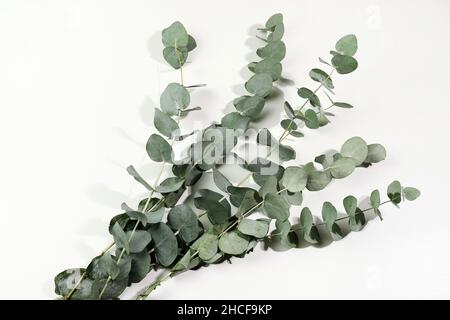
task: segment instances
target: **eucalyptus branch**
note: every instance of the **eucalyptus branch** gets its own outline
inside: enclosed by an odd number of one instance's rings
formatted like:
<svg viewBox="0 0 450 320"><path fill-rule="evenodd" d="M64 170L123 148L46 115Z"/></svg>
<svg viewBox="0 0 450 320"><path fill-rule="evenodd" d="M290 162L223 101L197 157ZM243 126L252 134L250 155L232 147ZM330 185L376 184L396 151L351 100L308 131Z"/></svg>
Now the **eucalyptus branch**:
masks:
<svg viewBox="0 0 450 320"><path fill-rule="evenodd" d="M198 44L179 21L162 30L163 55L165 60L180 73L180 83L170 83L160 96L160 108L155 109L154 126L160 134L152 134L147 141L146 150L151 160L162 165L155 181L152 186L131 166L127 168L128 173L149 191L147 198L141 200L135 209L122 203L122 212L110 221L109 230L115 241L90 262L86 269L79 268L66 270L55 276L55 292L66 299L115 299L130 285L141 281L153 269L164 268L165 272L141 292L137 299L145 299L163 282L180 273L195 268L226 261L236 256L243 257L252 251L257 242L268 239L270 247L278 246L285 250L296 247L302 236L307 242L316 243L321 240L317 227L323 225L334 240L339 240L344 236L337 222L347 219L351 230L358 231L366 224L364 212L372 209L381 218L380 205L391 202L397 205L404 200L415 200L421 192L413 187L404 187L396 180L387 187L388 201L380 202L380 193L377 189L370 194L371 208L362 210L358 207L356 197L348 196L342 201L348 216L338 218L336 208L329 202L323 202L322 213L323 222L315 223L309 207L303 207L298 224L291 225L290 219L291 207L303 205L303 191L321 191L334 180L347 177L358 167L368 167L385 159L387 150L380 144L368 144L360 137L349 138L338 150L317 156L314 161L301 165L284 167L281 163L296 159L296 150L282 142L289 136L299 138L305 136L297 129L303 124L310 129L317 129L330 123L327 110L333 107L353 108L349 103L335 102L327 92L334 94L333 73L348 74L357 69L358 63L354 57L357 50L357 38L353 35L345 35L335 45L335 50L331 50L331 61L318 60L332 67L330 73L314 67L309 73L310 78L320 84L313 90L301 86L296 93L304 100L295 111L286 100L284 107L287 118L279 122L284 132L276 140L267 128L260 129L256 139L257 144L270 148L265 158L257 158L249 162L242 159L240 165L250 173L234 186L218 169L218 165L229 155L250 123L262 116L262 110L273 92L274 84L282 75L282 62L286 54L286 47L282 39L284 32L283 15L275 14L267 20L258 37L265 44L256 51L261 60L249 63L248 67L254 74L244 85L249 94L233 100L236 111L225 115L219 124L214 123L199 132L199 140L189 145L187 157L175 161L173 146L175 141L182 140L194 133L180 134L180 119L201 107L190 108L190 89L205 86L201 84L185 86L183 66L189 54ZM194 205L201 213L197 215L187 203L177 204L187 188L196 184L209 169L213 174L213 179L220 192L201 188L194 196ZM321 88L332 104L324 109L318 95ZM170 163L173 175L160 182L164 169ZM251 177L257 185L256 189L242 185ZM260 210L267 218L252 219L250 215ZM268 159L277 150L279 162ZM199 219L206 215L212 227ZM275 219L275 229L271 230L270 225ZM109 253L115 245L115 253Z"/></svg>

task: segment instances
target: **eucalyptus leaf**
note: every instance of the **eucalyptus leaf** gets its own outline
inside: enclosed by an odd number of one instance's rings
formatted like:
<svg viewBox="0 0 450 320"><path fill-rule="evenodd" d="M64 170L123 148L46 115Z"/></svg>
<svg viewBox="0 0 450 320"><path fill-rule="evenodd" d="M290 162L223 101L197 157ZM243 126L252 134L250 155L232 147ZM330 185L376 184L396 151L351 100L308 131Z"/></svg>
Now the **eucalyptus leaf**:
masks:
<svg viewBox="0 0 450 320"><path fill-rule="evenodd" d="M308 99L313 106L320 107L321 105L320 100L316 94L312 91L309 89L305 87L302 87L298 89L297 93L301 98Z"/></svg>
<svg viewBox="0 0 450 320"><path fill-rule="evenodd" d="M278 191L277 188L278 182L276 177L274 176L268 176L268 177L265 182L261 187L258 193L263 199L267 193L275 193Z"/></svg>
<svg viewBox="0 0 450 320"><path fill-rule="evenodd" d="M356 53L358 47L357 44L357 39L355 35L351 34L343 36L341 39L340 38L337 42L335 46L336 51L343 55L352 56Z"/></svg>
<svg viewBox="0 0 450 320"><path fill-rule="evenodd" d="M162 41L165 47L187 47L189 40L189 36L185 28L181 22L176 21L162 31Z"/></svg>
<svg viewBox="0 0 450 320"><path fill-rule="evenodd" d="M353 137L349 139L342 145L340 153L344 157L352 158L354 160L355 164L355 165L359 165L363 163L366 158L368 154L368 148L367 144L362 138L358 137Z"/></svg>
<svg viewBox="0 0 450 320"><path fill-rule="evenodd" d="M231 231L226 233L221 236L218 243L219 249L223 252L227 254L234 255L239 255L245 252L248 246L248 240L241 236L238 232L234 231Z"/></svg>
<svg viewBox="0 0 450 320"><path fill-rule="evenodd" d="M266 236L269 230L269 226L270 220L264 219L253 220L251 219L243 219L239 222L238 227L238 229L242 234L252 236L258 238L262 238Z"/></svg>
<svg viewBox="0 0 450 320"><path fill-rule="evenodd" d="M148 190L150 191L154 191L153 187L144 180L142 176L138 173L134 167L135 166L131 166L127 167L127 172L138 182L142 185Z"/></svg>
<svg viewBox="0 0 450 320"><path fill-rule="evenodd" d="M380 144L372 144L368 145L368 153L366 158L364 162L369 163L376 163L381 161L385 159L386 157L386 149Z"/></svg>
<svg viewBox="0 0 450 320"><path fill-rule="evenodd" d="M146 145L146 149L147 153L152 160L156 162L163 162L172 163L173 157L174 157L172 148L168 142L164 138L157 134L152 134L149 138Z"/></svg>
<svg viewBox="0 0 450 320"><path fill-rule="evenodd" d="M265 24L265 28L268 30L272 30L277 26L283 23L283 16L281 13L277 13L275 14L274 14L267 20Z"/></svg>
<svg viewBox="0 0 450 320"><path fill-rule="evenodd" d="M129 242L130 253L138 253L142 251L150 242L152 238L149 232L145 230L135 230L134 233L132 231L128 231L126 235L127 235L128 239L130 239ZM132 232L134 234L131 236Z"/></svg>
<svg viewBox="0 0 450 320"><path fill-rule="evenodd" d="M214 166L213 171L213 179L216 186L222 191L228 193L227 188L232 185L230 181L216 168Z"/></svg>
<svg viewBox="0 0 450 320"><path fill-rule="evenodd" d="M287 188L288 191L293 192L298 192L303 190L306 186L308 178L308 176L304 169L302 167L294 166L290 166L285 169L281 182L284 187Z"/></svg>
<svg viewBox="0 0 450 320"><path fill-rule="evenodd" d="M177 240L173 232L166 224L162 223L150 225L149 231L153 240L154 244L155 251L156 257L158 261L162 266L167 267L172 264L177 256L178 246Z"/></svg>
<svg viewBox="0 0 450 320"><path fill-rule="evenodd" d="M175 120L174 120L166 114L162 112L158 109L156 107L155 111L154 120L154 125L157 130L162 134L165 136L170 138L174 136L179 129L179 127Z"/></svg>
<svg viewBox="0 0 450 320"><path fill-rule="evenodd" d="M306 207L302 209L300 217L300 225L302 229L303 236L306 242L313 244L314 244L318 243L319 239L319 234L317 228L314 224L314 219L310 210L308 207Z"/></svg>
<svg viewBox="0 0 450 320"><path fill-rule="evenodd" d="M289 103L288 101L285 101L284 105L284 109L286 114L290 119L294 119L295 117L295 112L292 107Z"/></svg>
<svg viewBox="0 0 450 320"><path fill-rule="evenodd" d="M179 271L183 271L189 268L189 267L191 260L191 253L188 249L187 251L183 257L178 261L172 269L172 271L176 271L175 272Z"/></svg>
<svg viewBox="0 0 450 320"><path fill-rule="evenodd" d="M272 89L272 78L269 74L263 73L258 73L253 76L246 82L245 87L247 91L257 96L264 97L268 96L271 93Z"/></svg>
<svg viewBox="0 0 450 320"><path fill-rule="evenodd" d="M298 127L296 123L291 119L285 119L281 121L280 124L282 128L289 132L292 131L296 130Z"/></svg>
<svg viewBox="0 0 450 320"><path fill-rule="evenodd" d="M296 154L295 150L291 147L287 145L279 144L278 147L278 154L280 161L288 161L292 160L296 158Z"/></svg>
<svg viewBox="0 0 450 320"><path fill-rule="evenodd" d="M316 81L322 84L325 88L332 90L334 87L332 80L328 74L322 70L315 68L317 69L313 69L309 72L309 76L310 76L312 80Z"/></svg>
<svg viewBox="0 0 450 320"><path fill-rule="evenodd" d="M160 104L162 111L171 116L178 114L179 110L184 110L189 106L190 102L190 95L187 89L183 86L177 83L170 83L165 89L161 95L160 100Z"/></svg>
<svg viewBox="0 0 450 320"><path fill-rule="evenodd" d="M387 191L388 198L396 205L400 203L402 199L401 200L402 188L400 182L396 180L389 184Z"/></svg>
<svg viewBox="0 0 450 320"><path fill-rule="evenodd" d="M160 183L160 185L155 188L156 191L160 193L168 193L173 192L177 190L183 185L184 181L181 179L177 177L169 177Z"/></svg>
<svg viewBox="0 0 450 320"><path fill-rule="evenodd" d="M259 204L257 200L256 202L255 196L255 192L253 191L247 191L244 196L235 215L238 217L244 216L242 215L247 214L253 210L258 207Z"/></svg>
<svg viewBox="0 0 450 320"><path fill-rule="evenodd" d="M202 229L199 225L199 222L196 215L188 205L184 204L180 204L171 209L167 217L168 223L172 228L180 232L181 238L187 243L194 241L199 235L202 231Z"/></svg>
<svg viewBox="0 0 450 320"><path fill-rule="evenodd" d="M273 41L268 43L265 47L257 49L257 54L261 59L271 58L275 60L280 61L284 59L286 54L286 47L284 43L280 40L278 41Z"/></svg>
<svg viewBox="0 0 450 320"><path fill-rule="evenodd" d="M343 203L346 213L350 216L354 216L357 208L357 199L353 196L348 196L344 198Z"/></svg>
<svg viewBox="0 0 450 320"><path fill-rule="evenodd" d="M197 240L196 240L192 246L193 249L198 251L199 258L205 261L209 260L215 256L218 250L218 238L216 234L209 233L205 233Z"/></svg>
<svg viewBox="0 0 450 320"><path fill-rule="evenodd" d="M129 252L130 254L130 248L128 239L126 235L121 226L117 223L112 227L111 234L113 235L115 244L119 248L124 248L128 254Z"/></svg>
<svg viewBox="0 0 450 320"><path fill-rule="evenodd" d="M330 167L328 168L333 178L339 179L344 178L348 176L354 171L355 167L355 163L353 159L354 158L342 157L332 163Z"/></svg>
<svg viewBox="0 0 450 320"><path fill-rule="evenodd" d="M175 69L180 69L185 63L187 59L188 53L188 49L185 47L167 47L163 49L163 56L166 61L171 66Z"/></svg>
<svg viewBox="0 0 450 320"><path fill-rule="evenodd" d="M227 128L236 130L240 130L244 133L247 129L250 121L250 117L239 114L241 113L235 112L231 112L224 116L221 121L221 125Z"/></svg>
<svg viewBox="0 0 450 320"><path fill-rule="evenodd" d="M262 97L258 96L244 96L235 106L237 110L241 113L241 115L245 117L256 118L261 112L264 106L265 102L265 101Z"/></svg>
<svg viewBox="0 0 450 320"><path fill-rule="evenodd" d="M283 197L276 193L269 193L265 195L263 208L265 213L269 218L283 221L289 218L289 203Z"/></svg>
<svg viewBox="0 0 450 320"><path fill-rule="evenodd" d="M319 191L325 188L331 181L332 180L331 176L332 175L327 172L321 171L315 171L317 170L310 172L308 175L307 189L310 191Z"/></svg>
<svg viewBox="0 0 450 320"><path fill-rule="evenodd" d="M250 63L248 67L249 69L250 70L256 74L267 74L271 76L273 82L277 80L281 77L282 67L281 63L277 60L269 58L262 60L258 62L254 62Z"/></svg>
<svg viewBox="0 0 450 320"><path fill-rule="evenodd" d="M307 109L305 113L305 124L308 128L312 129L316 129L320 127L320 123L316 113L314 110L310 109Z"/></svg>
<svg viewBox="0 0 450 320"><path fill-rule="evenodd" d="M419 197L421 193L417 188L411 187L407 187L403 188L403 194L406 199L406 200L410 201L414 201L415 200Z"/></svg>
<svg viewBox="0 0 450 320"><path fill-rule="evenodd" d="M336 70L339 74L347 74L352 72L357 69L358 65L358 64L357 60L350 56L342 55L338 54L334 56L333 57L331 61Z"/></svg>

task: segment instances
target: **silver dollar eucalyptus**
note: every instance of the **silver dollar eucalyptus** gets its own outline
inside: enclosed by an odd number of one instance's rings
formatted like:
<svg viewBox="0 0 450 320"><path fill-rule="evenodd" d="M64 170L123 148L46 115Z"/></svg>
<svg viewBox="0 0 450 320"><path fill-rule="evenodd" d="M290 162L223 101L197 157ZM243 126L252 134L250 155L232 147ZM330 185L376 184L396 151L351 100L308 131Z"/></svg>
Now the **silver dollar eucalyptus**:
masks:
<svg viewBox="0 0 450 320"><path fill-rule="evenodd" d="M233 100L235 110L196 134L197 139L187 148L186 157L177 160L173 148L175 143L195 134L181 130L182 119L192 112L199 112L200 107L191 105L191 94L202 85L185 85L183 67L197 43L180 22L175 22L162 31L163 57L171 67L179 72L181 81L167 84L161 95L159 108L155 108L154 125L158 133L151 134L146 145L146 151L151 161L159 163L160 169L154 182L150 183L132 165L127 168L128 173L147 190L148 196L135 205L121 204L122 212L111 219L108 230L114 241L85 267L64 270L55 277L55 292L62 299L118 299L126 288L143 280L151 271L164 270L151 284L135 295L137 299L144 300L163 282L186 271L224 262L234 257L242 258L253 251L257 243L262 242L275 250L286 250L299 247L301 243L318 244L326 236L336 242L352 231L360 231L367 223L369 215L376 215L382 220L381 207L389 202L397 206L404 201L413 201L421 195L419 189L403 186L398 180L389 184L383 198L379 190L371 191L369 205L361 206L354 195L345 196L340 206L324 201L321 211L315 216L309 208L303 205L303 198L309 192L317 192L325 188L336 179L346 178L356 171L385 160L387 150L380 144L366 142L362 137L351 137L334 151L318 155L307 163L296 163L296 150L287 143L286 138L304 138L304 130L315 130L329 124L334 115L329 109L336 108L351 109L352 104L335 99L333 75L345 75L357 70L358 63L354 56L359 48L355 35L347 35L339 39L331 51L329 61L319 58L325 69L314 68L308 72L314 87L300 86L297 91L298 101L285 102L280 108L284 109L285 117L280 123L282 134L277 138L266 128L259 128L254 141L264 154L253 159L243 159L237 152L236 144L252 137L245 132L264 115L264 105L272 98L276 84L282 77L282 62L286 54L283 18L282 14L273 14L258 32L261 45L256 52L260 60L249 63L248 68L253 74L244 85L248 93ZM233 183L220 171L227 158L234 158L247 173L240 182ZM216 190L192 188L206 176L204 172L211 172ZM171 167L172 175L163 178L166 165ZM183 196L187 190L193 190L192 201ZM265 216L257 218L251 216L258 212ZM288 167L282 164L287 161L293 161ZM299 223L293 225L291 215Z"/></svg>

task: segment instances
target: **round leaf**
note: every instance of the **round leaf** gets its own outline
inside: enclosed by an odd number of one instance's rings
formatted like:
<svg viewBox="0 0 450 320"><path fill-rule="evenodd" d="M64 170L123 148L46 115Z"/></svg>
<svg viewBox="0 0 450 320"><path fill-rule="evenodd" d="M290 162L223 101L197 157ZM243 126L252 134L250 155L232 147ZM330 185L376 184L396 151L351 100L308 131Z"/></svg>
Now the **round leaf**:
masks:
<svg viewBox="0 0 450 320"><path fill-rule="evenodd" d="M325 188L331 181L331 176L329 173L322 171L311 171L308 176L307 189L310 191L319 191Z"/></svg>
<svg viewBox="0 0 450 320"><path fill-rule="evenodd" d="M355 35L351 34L344 36L340 39L337 42L335 46L336 51L342 54L343 55L352 56L356 53L357 49L357 39Z"/></svg>
<svg viewBox="0 0 450 320"><path fill-rule="evenodd" d="M163 56L166 61L175 69L179 69L183 66L187 59L188 53L188 49L185 47L167 47L163 49Z"/></svg>
<svg viewBox="0 0 450 320"><path fill-rule="evenodd" d="M406 187L404 188L403 189L403 193L405 198L409 201L413 201L417 199L420 196L421 192L417 189L413 187Z"/></svg>
<svg viewBox="0 0 450 320"><path fill-rule="evenodd" d="M154 121L154 125L157 130L162 134L167 137L172 137L179 129L179 127L175 120L174 120L166 114L162 112L158 109L155 109Z"/></svg>
<svg viewBox="0 0 450 320"><path fill-rule="evenodd" d="M257 55L263 59L270 58L279 61L283 60L286 54L286 47L284 43L280 40L278 41L273 41L268 43L265 47L257 49Z"/></svg>
<svg viewBox="0 0 450 320"><path fill-rule="evenodd" d="M190 95L187 89L183 86L177 83L170 83L166 88L161 95L160 100L160 104L162 111L169 115L177 115L179 111L178 110L182 110L188 107L190 103Z"/></svg>
<svg viewBox="0 0 450 320"><path fill-rule="evenodd" d="M133 234L132 238L131 235L132 231L128 231L127 234L128 239L130 239L129 242L130 252L133 253L138 253L142 251L150 242L152 238L151 237L150 233L144 230L136 230Z"/></svg>
<svg viewBox="0 0 450 320"><path fill-rule="evenodd" d="M162 31L162 41L165 47L187 47L189 40L189 36L185 28L180 21L176 21Z"/></svg>
<svg viewBox="0 0 450 320"><path fill-rule="evenodd" d="M371 163L376 163L381 161L385 159L386 157L386 149L380 144L372 144L368 145L368 153L366 158L364 162Z"/></svg>
<svg viewBox="0 0 450 320"><path fill-rule="evenodd" d="M320 83L326 88L329 89L333 89L334 87L332 80L328 74L322 70L320 69L314 68L316 69L312 69L309 73L309 77L310 75L311 79Z"/></svg>
<svg viewBox="0 0 450 320"><path fill-rule="evenodd" d="M294 166L290 166L285 169L281 182L284 187L287 188L288 191L293 192L298 192L302 190L306 187L308 176L304 169L300 167Z"/></svg>
<svg viewBox="0 0 450 320"><path fill-rule="evenodd" d="M348 176L354 171L355 167L355 163L353 159L345 157L342 157L333 162L333 163L329 168L331 174L334 178L338 179L343 178Z"/></svg>
<svg viewBox="0 0 450 320"><path fill-rule="evenodd" d="M247 129L250 121L250 117L241 115L240 113L236 112L231 112L223 117L221 121L221 125L224 127L231 129L238 130L242 130L240 131L245 132Z"/></svg>
<svg viewBox="0 0 450 320"><path fill-rule="evenodd" d="M243 219L239 222L238 226L238 230L243 234L252 236L258 238L262 238L266 236L268 232L269 228L269 221L267 220L261 220Z"/></svg>
<svg viewBox="0 0 450 320"><path fill-rule="evenodd" d="M172 148L168 142L164 138L157 134L152 134L148 140L146 146L146 150L149 156L153 161L158 162L164 162L171 163L173 159L173 152Z"/></svg>
<svg viewBox="0 0 450 320"><path fill-rule="evenodd" d="M347 74L352 72L357 69L358 65L358 64L357 60L352 57L338 54L334 56L333 57L331 61L337 72L341 74Z"/></svg>
<svg viewBox="0 0 450 320"><path fill-rule="evenodd" d="M282 70L282 66L280 62L274 59L268 58L262 60L258 62L254 62L249 64L249 69L256 74L267 74L271 76L273 82L279 79L281 75Z"/></svg>
<svg viewBox="0 0 450 320"><path fill-rule="evenodd" d="M238 111L240 111L242 116L247 116L251 118L256 118L261 112L264 106L265 102L265 101L262 97L256 96L245 96L237 102L235 106Z"/></svg>
<svg viewBox="0 0 450 320"><path fill-rule="evenodd" d="M244 253L247 249L249 242L235 231L231 231L224 234L220 237L218 245L219 245L219 249L223 252L227 254L234 255L238 255Z"/></svg>
<svg viewBox="0 0 450 320"><path fill-rule="evenodd" d="M202 230L200 226L196 215L189 206L182 204L174 207L170 211L167 218L169 223L172 228L179 231L182 239L187 243L189 243L196 239Z"/></svg>
<svg viewBox="0 0 450 320"><path fill-rule="evenodd" d="M362 138L358 137L354 137L349 139L343 144L341 148L341 152L340 152L343 157L348 157L353 159L355 163L356 167L357 166L363 163L366 158L368 154L368 147L366 143Z"/></svg>
<svg viewBox="0 0 450 320"><path fill-rule="evenodd" d="M282 221L287 220L289 216L289 203L281 196L275 193L269 193L265 195L263 209L267 216L272 219L276 219Z"/></svg>
<svg viewBox="0 0 450 320"><path fill-rule="evenodd" d="M166 224L162 223L158 223L150 226L149 231L154 242L155 253L159 263L163 266L166 267L172 264L176 257L177 257L178 247L177 239L172 231Z"/></svg>
<svg viewBox="0 0 450 320"><path fill-rule="evenodd" d="M265 97L271 93L272 87L272 78L269 74L263 73L258 73L253 76L246 82L245 87L247 91L251 93L257 95L255 96Z"/></svg>

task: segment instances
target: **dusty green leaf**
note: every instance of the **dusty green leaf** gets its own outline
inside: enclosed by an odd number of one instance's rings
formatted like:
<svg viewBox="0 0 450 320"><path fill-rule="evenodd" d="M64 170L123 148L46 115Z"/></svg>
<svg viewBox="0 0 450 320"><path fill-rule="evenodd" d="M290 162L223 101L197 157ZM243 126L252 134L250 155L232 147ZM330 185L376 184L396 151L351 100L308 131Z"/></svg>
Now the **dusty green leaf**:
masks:
<svg viewBox="0 0 450 320"><path fill-rule="evenodd" d="M357 44L357 39L355 35L351 34L343 36L341 39L340 38L337 42L335 46L336 51L343 55L349 56L353 56L356 52L358 47Z"/></svg>
<svg viewBox="0 0 450 320"><path fill-rule="evenodd" d="M269 230L269 226L270 220L264 219L253 220L251 219L243 219L239 222L238 226L238 230L243 234L252 236L258 238L262 238L266 236Z"/></svg>
<svg viewBox="0 0 450 320"><path fill-rule="evenodd" d="M366 158L368 154L368 148L367 144L362 138L358 137L353 137L349 139L342 145L340 153L344 157L348 157L353 159L355 163L356 167L357 166L363 163Z"/></svg>
<svg viewBox="0 0 450 320"><path fill-rule="evenodd" d="M406 199L406 200L410 201L414 201L415 200L420 196L421 192L417 189L413 187L407 187L403 188L403 194Z"/></svg>
<svg viewBox="0 0 450 320"><path fill-rule="evenodd" d="M342 157L332 163L328 169L329 169L332 176L337 179L344 178L348 176L354 171L355 167L355 163L353 159L354 158Z"/></svg>
<svg viewBox="0 0 450 320"><path fill-rule="evenodd" d="M182 67L185 63L187 59L188 53L188 49L185 47L167 47L163 49L163 55L164 59L169 63L170 67L171 65L174 69L178 69Z"/></svg>
<svg viewBox="0 0 450 320"><path fill-rule="evenodd" d="M111 234L113 235L115 243L118 248L124 248L128 254L130 252L130 248L128 239L126 235L121 226L117 223L112 227Z"/></svg>
<svg viewBox="0 0 450 320"><path fill-rule="evenodd" d="M227 114L223 117L221 121L221 125L227 128L236 130L240 130L244 133L247 129L250 121L250 117L239 114L241 113L236 112L232 112Z"/></svg>
<svg viewBox="0 0 450 320"><path fill-rule="evenodd" d="M184 182L185 181L177 177L169 177L160 183L160 185L155 188L156 191L160 193L168 193L173 192L179 189L183 184Z"/></svg>
<svg viewBox="0 0 450 320"><path fill-rule="evenodd" d="M178 249L178 245L176 237L173 232L166 224L162 223L150 225L149 231L153 240L154 244L155 251L156 257L158 261L162 266L167 267L173 263L177 256Z"/></svg>
<svg viewBox="0 0 450 320"><path fill-rule="evenodd" d="M163 162L172 163L173 157L174 157L172 148L168 142L164 138L157 134L152 134L149 138L146 145L146 149L147 153L152 160L156 162Z"/></svg>
<svg viewBox="0 0 450 320"><path fill-rule="evenodd" d="M278 41L273 41L268 43L265 47L257 49L257 54L261 59L271 58L275 60L279 61L283 60L286 54L286 47L284 43L280 40Z"/></svg>
<svg viewBox="0 0 450 320"><path fill-rule="evenodd" d="M304 169L302 167L294 166L290 166L285 169L282 180L281 181L282 185L289 191L294 193L297 192L302 191L306 186L308 178L308 176Z"/></svg>
<svg viewBox="0 0 450 320"><path fill-rule="evenodd" d="M149 232L145 230L136 230L131 237L132 231L128 231L126 234L128 239L130 239L129 242L130 253L138 253L142 251L150 242L152 238Z"/></svg>
<svg viewBox="0 0 450 320"><path fill-rule="evenodd" d="M170 138L176 134L176 131L180 130L179 129L179 127L175 120L174 120L166 114L162 112L158 109L156 107L155 111L154 120L154 125L157 130L162 134L165 136Z"/></svg>
<svg viewBox="0 0 450 320"><path fill-rule="evenodd" d="M274 59L268 58L262 60L258 62L253 62L248 65L249 70L250 70L256 74L267 74L271 76L273 82L277 80L281 77L282 67L281 63Z"/></svg>
<svg viewBox="0 0 450 320"><path fill-rule="evenodd" d="M165 47L187 47L189 40L189 36L185 28L181 22L176 21L162 31L162 41Z"/></svg>
<svg viewBox="0 0 450 320"><path fill-rule="evenodd" d="M248 240L241 236L238 232L234 231L232 231L224 234L220 237L218 245L220 250L223 252L227 254L234 255L239 255L245 252L248 246Z"/></svg>
<svg viewBox="0 0 450 320"><path fill-rule="evenodd" d="M331 181L331 176L332 175L327 172L321 171L315 171L317 170L310 172L308 175L307 189L310 191L319 191L325 188Z"/></svg>
<svg viewBox="0 0 450 320"><path fill-rule="evenodd" d="M245 87L247 91L257 96L261 97L265 97L271 93L272 89L272 78L269 74L263 73L258 73L253 76L246 82Z"/></svg>
<svg viewBox="0 0 450 320"><path fill-rule="evenodd" d="M179 110L183 110L187 108L190 103L190 95L187 89L183 86L177 83L170 83L165 89L161 95L160 100L160 105L163 112L171 116L178 114Z"/></svg>
<svg viewBox="0 0 450 320"><path fill-rule="evenodd" d="M364 162L369 163L376 163L381 161L385 159L386 157L386 149L380 144L372 144L368 145L368 153L366 158Z"/></svg>
<svg viewBox="0 0 450 320"><path fill-rule="evenodd" d="M357 69L358 65L358 64L357 60L350 56L342 55L338 54L334 56L333 57L331 61L337 72L341 74L347 74L352 72Z"/></svg>
<svg viewBox="0 0 450 320"><path fill-rule="evenodd" d="M235 105L236 109L240 112L242 116L246 116L252 118L256 118L261 112L264 106L265 102L265 101L262 97L258 96L243 96L241 100L240 98Z"/></svg>
<svg viewBox="0 0 450 320"><path fill-rule="evenodd" d="M289 203L283 197L278 194L274 193L269 193L265 195L263 208L265 213L269 218L283 221L289 218Z"/></svg>
<svg viewBox="0 0 450 320"><path fill-rule="evenodd" d="M332 90L330 89L334 89L334 86L332 80L328 74L322 70L315 68L317 69L312 69L309 73L309 75L311 78L313 80L320 83L326 88Z"/></svg>
<svg viewBox="0 0 450 320"><path fill-rule="evenodd" d="M199 235L202 231L197 217L190 207L185 204L180 204L171 209L167 217L168 223L172 228L178 231L182 239L187 243L194 241Z"/></svg>

